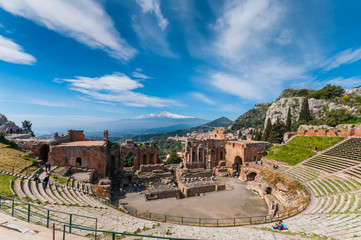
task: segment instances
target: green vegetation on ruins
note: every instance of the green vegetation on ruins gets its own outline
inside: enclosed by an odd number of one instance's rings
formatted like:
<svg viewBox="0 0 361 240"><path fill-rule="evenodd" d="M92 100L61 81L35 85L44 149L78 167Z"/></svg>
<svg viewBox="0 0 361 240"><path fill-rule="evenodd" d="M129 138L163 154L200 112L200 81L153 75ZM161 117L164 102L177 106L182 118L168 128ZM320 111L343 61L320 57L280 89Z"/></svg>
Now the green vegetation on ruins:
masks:
<svg viewBox="0 0 361 240"><path fill-rule="evenodd" d="M9 184L11 179L14 181L16 178L16 177L8 175L0 174L0 195L4 195L8 197L14 197L14 196L11 191L10 188Z"/></svg>
<svg viewBox="0 0 361 240"><path fill-rule="evenodd" d="M343 140L343 137L338 137L316 136L297 136L285 145L277 146L273 146L268 149L268 155L264 158L285 162L291 165L295 165L311 157L316 154L315 150L317 146L317 151L322 151Z"/></svg>
<svg viewBox="0 0 361 240"><path fill-rule="evenodd" d="M35 159L24 156L27 155L23 152L17 149L12 147L12 145L8 145L3 143L0 143L0 169L6 171L26 175L26 169L29 168L28 170L28 174L29 176L32 171L36 170L36 165L37 161Z"/></svg>

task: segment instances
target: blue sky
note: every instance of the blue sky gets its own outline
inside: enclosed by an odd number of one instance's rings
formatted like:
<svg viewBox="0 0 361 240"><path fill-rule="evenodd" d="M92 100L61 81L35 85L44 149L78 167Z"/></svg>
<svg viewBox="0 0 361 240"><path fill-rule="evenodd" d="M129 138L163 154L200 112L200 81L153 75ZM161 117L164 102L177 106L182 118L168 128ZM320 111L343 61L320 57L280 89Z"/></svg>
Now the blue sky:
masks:
<svg viewBox="0 0 361 240"><path fill-rule="evenodd" d="M78 128L84 123L108 121L133 117L149 113L164 111L211 120L221 116L226 116L233 120L259 102L273 101L285 87L304 88L319 88L328 83L341 85L347 89L361 85L361 1L282 1L260 0L210 1L108 0L72 0L0 0L0 112L19 124L21 120L28 119L32 121L35 129L48 129L52 126Z"/></svg>

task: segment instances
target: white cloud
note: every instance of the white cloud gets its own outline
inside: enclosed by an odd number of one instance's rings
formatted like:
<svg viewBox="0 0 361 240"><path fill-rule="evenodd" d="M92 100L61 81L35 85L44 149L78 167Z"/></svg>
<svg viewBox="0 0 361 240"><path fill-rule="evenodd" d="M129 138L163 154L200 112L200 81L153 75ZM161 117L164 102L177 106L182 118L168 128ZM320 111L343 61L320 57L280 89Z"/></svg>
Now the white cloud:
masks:
<svg viewBox="0 0 361 240"><path fill-rule="evenodd" d="M339 85L345 88L352 88L357 87L361 85L361 77L357 76L355 77L347 78L339 77L331 79L327 81L327 84Z"/></svg>
<svg viewBox="0 0 361 240"><path fill-rule="evenodd" d="M148 16L144 15L137 16L133 14L132 19L132 27L135 32L136 33L142 47L155 53L161 56L172 58L178 58L179 56L173 52L170 48L168 40L166 31L162 31L159 27L157 27L155 22L150 20Z"/></svg>
<svg viewBox="0 0 361 240"><path fill-rule="evenodd" d="M136 0L137 4L142 8L142 12L145 13L154 13L157 19L158 24L161 29L164 30L167 26L169 23L168 21L163 15L160 8L160 1L158 0Z"/></svg>
<svg viewBox="0 0 361 240"><path fill-rule="evenodd" d="M216 50L219 55L232 60L238 60L243 59L251 52L256 52L262 49L266 43L270 41L274 31L280 27L277 24L283 10L281 6L276 1L264 0L250 0L242 1L235 0L226 2L222 16L218 18L215 27L216 33L218 37L216 43Z"/></svg>
<svg viewBox="0 0 361 240"><path fill-rule="evenodd" d="M85 94L95 99L103 101L113 102L117 102L122 103L129 106L140 107L145 107L149 106L156 107L163 107L173 105L177 105L176 101L171 99L166 99L158 97L152 96L148 96L144 94L131 91L133 90L144 87L144 85L140 84L137 80L133 80L124 74L119 73L115 73L111 75L107 75L100 77L91 78L78 76L73 79L56 79L55 82L65 82L70 83L68 86L69 89Z"/></svg>
<svg viewBox="0 0 361 240"><path fill-rule="evenodd" d="M134 78L143 79L149 79L152 78L144 74L137 72L133 72L132 75Z"/></svg>
<svg viewBox="0 0 361 240"><path fill-rule="evenodd" d="M272 60L263 62L253 66L250 66L242 72L242 71L234 73L215 72L210 74L211 84L221 91L243 98L254 100L265 100L279 94L278 90L282 89L282 84L286 81L292 81L305 78L304 74L304 70L302 66L292 66L275 59Z"/></svg>
<svg viewBox="0 0 361 240"><path fill-rule="evenodd" d="M75 1L69 0L18 0L0 0L0 7L14 15L23 17L33 21L40 25L69 37L73 38L82 43L87 45L92 48L105 50L110 55L115 58L124 60L128 60L134 56L136 52L125 40L121 38L115 28L112 20L103 7L97 1L91 0L79 0Z"/></svg>
<svg viewBox="0 0 361 240"><path fill-rule="evenodd" d="M336 55L326 61L327 64L326 65L325 70L328 71L330 70L338 67L345 64L349 64L360 60L361 58L361 48L356 48L358 49L348 49L336 54Z"/></svg>
<svg viewBox="0 0 361 240"><path fill-rule="evenodd" d="M197 99L210 105L215 105L215 102L205 95L201 93L197 92L192 92L194 93L191 93L193 97L195 97Z"/></svg>
<svg viewBox="0 0 361 240"><path fill-rule="evenodd" d="M0 60L12 63L32 65L36 63L36 59L31 55L25 52L24 51L22 47L11 40L0 35Z"/></svg>
<svg viewBox="0 0 361 240"><path fill-rule="evenodd" d="M283 29L285 30L282 30L278 38L277 37L274 41L280 45L286 45L291 43L292 41L292 31L288 29Z"/></svg>
<svg viewBox="0 0 361 240"><path fill-rule="evenodd" d="M93 78L77 76L75 79L57 79L54 81L63 81L71 83L71 87L74 88L85 89L89 89L97 91L103 91L120 92L128 90L132 90L138 88L143 87L143 85L134 80L130 79L129 77L124 74L120 73L115 73L111 75L106 75L101 77L97 77Z"/></svg>

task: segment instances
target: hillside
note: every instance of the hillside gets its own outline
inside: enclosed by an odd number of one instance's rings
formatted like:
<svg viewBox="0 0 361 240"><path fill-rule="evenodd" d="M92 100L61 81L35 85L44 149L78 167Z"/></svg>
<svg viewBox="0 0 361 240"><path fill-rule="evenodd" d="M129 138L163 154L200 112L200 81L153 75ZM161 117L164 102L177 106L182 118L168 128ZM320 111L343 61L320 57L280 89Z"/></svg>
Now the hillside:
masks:
<svg viewBox="0 0 361 240"><path fill-rule="evenodd" d="M28 168L28 174L32 173L36 169L35 164L36 166L36 161L37 160L26 157L26 153L19 150L10 145L9 146L9 141L7 141L4 137L0 135L0 169L5 171L17 173L15 174L21 174L26 175L26 168Z"/></svg>
<svg viewBox="0 0 361 240"><path fill-rule="evenodd" d="M271 103L265 103L263 104L259 104L255 106L256 107L252 109L243 114L238 118L235 120L233 124L231 129L234 130L239 130L239 129L252 127L253 128L263 128L266 116L266 113Z"/></svg>
<svg viewBox="0 0 361 240"><path fill-rule="evenodd" d="M184 136L188 133L195 131L196 132L204 132L211 131L216 127L226 127L230 126L233 122L227 118L225 117L221 117L205 124L199 126L186 129L181 129L173 131L165 132L161 133L139 134L141 135L130 135L120 139L117 141L124 141L127 139L131 139L134 141L139 142L143 142L148 141L153 138L167 137L172 136L178 135L179 136Z"/></svg>
<svg viewBox="0 0 361 240"><path fill-rule="evenodd" d="M324 125L335 126L339 124L358 124L361 120L361 97L359 95L361 91L360 87L348 90L345 91L342 87L329 84L318 90L308 89L296 89L290 88L284 89L278 98L273 103L268 103L256 104L255 107L237 118L231 128L233 131L251 127L254 128L264 128L266 124L266 119L271 119L271 123L274 124L278 119L285 123L287 118L288 112L290 109L292 124L292 131L296 130L300 124L319 125ZM301 110L301 108L305 98L308 100L309 110L311 116L311 120L307 122L298 121Z"/></svg>
<svg viewBox="0 0 361 240"><path fill-rule="evenodd" d="M318 151L322 151L343 140L343 137L336 137L314 136L297 136L285 145L277 146L273 146L268 149L268 155L264 158L285 162L291 165L295 165L313 156ZM317 146L317 151L315 150Z"/></svg>

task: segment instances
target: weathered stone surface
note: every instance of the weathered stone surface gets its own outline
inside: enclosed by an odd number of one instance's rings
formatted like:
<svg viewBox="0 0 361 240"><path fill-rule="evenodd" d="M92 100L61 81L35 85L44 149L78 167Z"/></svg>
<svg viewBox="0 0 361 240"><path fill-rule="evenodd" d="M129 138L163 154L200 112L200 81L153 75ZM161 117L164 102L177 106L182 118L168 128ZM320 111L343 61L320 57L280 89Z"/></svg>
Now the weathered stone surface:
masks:
<svg viewBox="0 0 361 240"><path fill-rule="evenodd" d="M290 98L282 98L272 103L268 110L266 114L266 119L265 124L270 117L272 124L276 122L278 118L285 123L287 119L288 109L290 109L293 120L298 120L299 114L301 110L302 103L304 98L302 97L292 97ZM329 101L325 99L318 99L310 98L308 100L310 112L312 117L318 119L324 119L325 113L325 109L330 111L338 109L345 109L355 114L359 109L358 107L351 107L346 105L338 104Z"/></svg>
<svg viewBox="0 0 361 240"><path fill-rule="evenodd" d="M6 116L2 114L0 114L0 131L4 131L8 128L18 129L19 127L13 122L8 120Z"/></svg>

